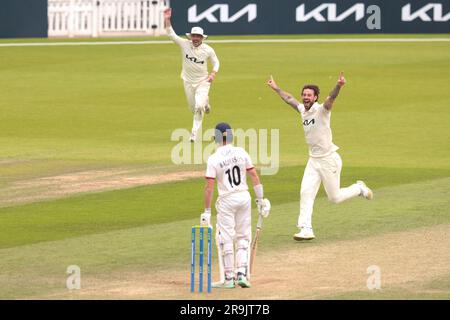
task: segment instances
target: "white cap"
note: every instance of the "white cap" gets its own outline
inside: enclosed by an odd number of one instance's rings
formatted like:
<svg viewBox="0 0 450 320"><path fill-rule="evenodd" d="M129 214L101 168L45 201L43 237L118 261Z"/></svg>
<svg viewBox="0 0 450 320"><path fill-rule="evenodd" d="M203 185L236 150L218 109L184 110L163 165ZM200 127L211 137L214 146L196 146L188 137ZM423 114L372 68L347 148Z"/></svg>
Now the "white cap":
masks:
<svg viewBox="0 0 450 320"><path fill-rule="evenodd" d="M205 33L204 35L204 30L200 27L194 27L192 28L190 33L186 33L186 36L189 38L191 38L191 35L194 34L201 35L205 39L208 37Z"/></svg>

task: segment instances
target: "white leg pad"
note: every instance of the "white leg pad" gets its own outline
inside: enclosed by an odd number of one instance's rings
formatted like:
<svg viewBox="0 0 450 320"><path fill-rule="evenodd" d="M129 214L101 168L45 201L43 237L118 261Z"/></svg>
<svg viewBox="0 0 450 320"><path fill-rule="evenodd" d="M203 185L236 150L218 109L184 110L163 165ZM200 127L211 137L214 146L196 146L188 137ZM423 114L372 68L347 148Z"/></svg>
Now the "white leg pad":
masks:
<svg viewBox="0 0 450 320"><path fill-rule="evenodd" d="M249 240L247 239L239 239L237 242L237 254L236 256L238 272L245 273L243 274L247 273L247 269L249 258L248 260L249 254Z"/></svg>
<svg viewBox="0 0 450 320"><path fill-rule="evenodd" d="M224 240L220 233L219 228L217 228L216 237L216 241L218 252L219 267L220 277L220 281L223 282L225 281L225 278L234 278L234 246L232 241L223 242Z"/></svg>
<svg viewBox="0 0 450 320"><path fill-rule="evenodd" d="M234 248L233 243L224 243L223 248L223 257L224 269L226 278L234 278L234 265L235 261L234 260Z"/></svg>

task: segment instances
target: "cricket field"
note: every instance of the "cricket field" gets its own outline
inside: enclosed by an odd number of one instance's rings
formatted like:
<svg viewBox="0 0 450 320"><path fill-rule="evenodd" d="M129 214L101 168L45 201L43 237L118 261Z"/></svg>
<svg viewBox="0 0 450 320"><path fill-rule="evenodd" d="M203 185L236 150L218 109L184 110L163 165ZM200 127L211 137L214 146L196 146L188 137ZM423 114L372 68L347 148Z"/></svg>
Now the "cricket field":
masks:
<svg viewBox="0 0 450 320"><path fill-rule="evenodd" d="M168 43L38 46L18 46L25 43L90 42L95 40L0 40L0 123L0 299L450 299L450 35L435 35L447 41L430 41L430 36L415 35L407 37L427 40L395 41L377 42L211 42L221 62L221 68L210 92L212 112L205 117L203 128L208 129L223 121L243 130L279 129L278 151L280 168L276 174L261 176L266 196L272 203L272 212L264 222L250 289L215 290L210 294L189 293L190 228L197 223L203 210L204 164L178 164L173 162L173 149L180 142L171 140L174 130L191 129L192 117L187 106L180 77L181 60L178 46ZM322 188L315 203L313 221L316 239L305 244L293 241L298 214L300 182L307 159L307 150L300 118L267 87L266 82L271 74L280 86L299 97L302 84L313 83L320 85L322 102L335 84L340 71L344 71L347 81L335 103L332 115L333 137L344 163L341 180L343 187L361 178L374 190L374 200L354 199L338 205L329 202ZM69 289L72 275L66 272L79 267L81 284L79 289ZM213 243L213 281L218 280L217 252ZM250 37L229 38L210 36L211 40L232 39L254 39ZM150 41L140 38L95 41ZM311 39L315 37L286 36L285 39ZM253 203L253 227L258 213ZM338 36L352 40L356 36Z"/></svg>

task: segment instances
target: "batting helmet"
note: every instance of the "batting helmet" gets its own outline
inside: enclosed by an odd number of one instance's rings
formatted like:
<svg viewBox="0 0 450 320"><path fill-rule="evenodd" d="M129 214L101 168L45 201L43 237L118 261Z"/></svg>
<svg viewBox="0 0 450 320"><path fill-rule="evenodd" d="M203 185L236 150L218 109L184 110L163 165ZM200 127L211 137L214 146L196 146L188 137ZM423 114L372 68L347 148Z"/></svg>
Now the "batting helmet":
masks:
<svg viewBox="0 0 450 320"><path fill-rule="evenodd" d="M227 143L231 143L233 139L233 135L232 130L229 124L225 123L220 123L216 125L215 130L215 142L219 144L221 144L225 142Z"/></svg>

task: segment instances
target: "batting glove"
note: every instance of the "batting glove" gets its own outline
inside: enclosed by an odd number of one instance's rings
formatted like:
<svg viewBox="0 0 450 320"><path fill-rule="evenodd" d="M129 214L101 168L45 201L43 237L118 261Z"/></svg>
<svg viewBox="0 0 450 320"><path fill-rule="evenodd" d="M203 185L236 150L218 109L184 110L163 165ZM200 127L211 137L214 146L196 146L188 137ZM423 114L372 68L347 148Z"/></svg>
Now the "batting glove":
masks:
<svg viewBox="0 0 450 320"><path fill-rule="evenodd" d="M205 209L204 213L201 214L200 219L200 225L203 226L211 227L211 209Z"/></svg>
<svg viewBox="0 0 450 320"><path fill-rule="evenodd" d="M255 199L256 203L259 214L260 214L265 218L267 218L269 216L271 207L270 201L266 198L262 199Z"/></svg>

